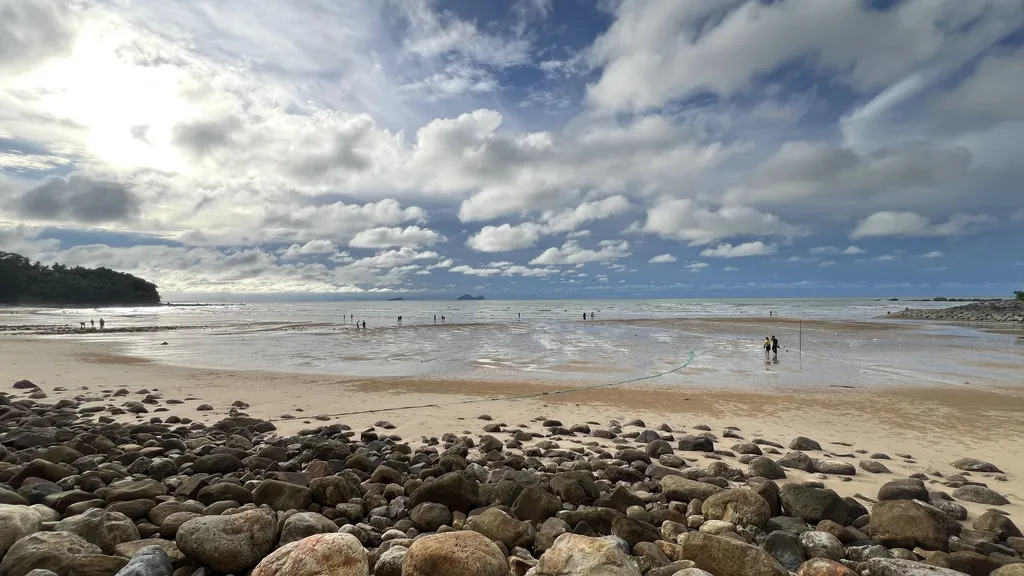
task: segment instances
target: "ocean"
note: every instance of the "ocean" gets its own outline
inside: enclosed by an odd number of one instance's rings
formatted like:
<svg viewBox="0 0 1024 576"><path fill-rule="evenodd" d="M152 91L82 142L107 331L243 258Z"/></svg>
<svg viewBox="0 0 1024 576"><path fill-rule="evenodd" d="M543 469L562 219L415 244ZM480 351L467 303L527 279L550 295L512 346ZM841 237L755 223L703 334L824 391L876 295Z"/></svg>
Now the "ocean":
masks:
<svg viewBox="0 0 1024 576"><path fill-rule="evenodd" d="M1001 386L1016 383L1024 365L1024 338L969 328L884 320L885 313L909 307L945 307L947 303L882 301L861 299L695 300L640 300L295 302L89 309L6 309L0 324L73 324L103 317L108 328L146 326L186 326L194 329L118 334L93 333L73 336L110 346L110 350L159 362L201 368L333 374L355 378L401 377L507 381L511 382L596 383L637 378L686 367L638 385L731 387L755 389L834 386L857 387L899 384ZM779 363L765 362L760 343L770 334L780 339ZM354 323L366 321L367 330L357 329Z"/></svg>

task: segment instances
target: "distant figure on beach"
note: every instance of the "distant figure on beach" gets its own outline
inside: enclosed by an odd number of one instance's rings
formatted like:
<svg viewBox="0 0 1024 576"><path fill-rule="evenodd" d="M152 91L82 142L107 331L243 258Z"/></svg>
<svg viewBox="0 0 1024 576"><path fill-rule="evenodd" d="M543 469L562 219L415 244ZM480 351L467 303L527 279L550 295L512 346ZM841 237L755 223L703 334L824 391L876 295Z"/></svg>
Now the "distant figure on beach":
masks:
<svg viewBox="0 0 1024 576"><path fill-rule="evenodd" d="M91 327L94 328L95 328L95 320L90 320Z"/></svg>
<svg viewBox="0 0 1024 576"><path fill-rule="evenodd" d="M766 362L769 361L772 347L772 342L770 337L766 336L763 344L765 357Z"/></svg>
<svg viewBox="0 0 1024 576"><path fill-rule="evenodd" d="M400 314L397 318L399 326L400 325L402 324L402 317Z"/></svg>
<svg viewBox="0 0 1024 576"><path fill-rule="evenodd" d="M446 318L443 314L441 318L442 323L445 323L446 322Z"/></svg>
<svg viewBox="0 0 1024 576"><path fill-rule="evenodd" d="M773 315L773 311L770 311L769 314L770 317L774 316Z"/></svg>
<svg viewBox="0 0 1024 576"><path fill-rule="evenodd" d="M433 323L436 324L437 322L437 317L436 313L433 317Z"/></svg>
<svg viewBox="0 0 1024 576"><path fill-rule="evenodd" d="M362 328L365 330L367 328L365 320L363 321L362 322Z"/></svg>
<svg viewBox="0 0 1024 576"><path fill-rule="evenodd" d="M521 312L516 314L518 314L518 319L521 320Z"/></svg>
<svg viewBox="0 0 1024 576"><path fill-rule="evenodd" d="M778 363L778 352L779 346L778 339L773 334L771 337L772 358L773 362Z"/></svg>
<svg viewBox="0 0 1024 576"><path fill-rule="evenodd" d="M80 322L81 329L85 329L86 325L85 327L85 322Z"/></svg>
<svg viewBox="0 0 1024 576"><path fill-rule="evenodd" d="M585 311L583 314L583 320L586 321L587 319L587 314Z"/></svg>
<svg viewBox="0 0 1024 576"><path fill-rule="evenodd" d="M99 322L100 324L100 328L102 331L105 327L105 323L104 319L100 318Z"/></svg>
<svg viewBox="0 0 1024 576"><path fill-rule="evenodd" d="M595 314L596 313L592 312L590 314L590 319L593 320L594 320L595 316Z"/></svg>

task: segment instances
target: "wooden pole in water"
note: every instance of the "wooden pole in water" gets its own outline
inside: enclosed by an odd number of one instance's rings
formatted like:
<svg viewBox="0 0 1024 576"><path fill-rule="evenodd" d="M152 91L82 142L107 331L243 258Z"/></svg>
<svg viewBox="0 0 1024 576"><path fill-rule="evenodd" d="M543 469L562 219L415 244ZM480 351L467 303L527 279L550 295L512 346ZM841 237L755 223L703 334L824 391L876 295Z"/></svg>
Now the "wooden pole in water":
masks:
<svg viewBox="0 0 1024 576"><path fill-rule="evenodd" d="M802 371L802 318L799 321L799 366Z"/></svg>

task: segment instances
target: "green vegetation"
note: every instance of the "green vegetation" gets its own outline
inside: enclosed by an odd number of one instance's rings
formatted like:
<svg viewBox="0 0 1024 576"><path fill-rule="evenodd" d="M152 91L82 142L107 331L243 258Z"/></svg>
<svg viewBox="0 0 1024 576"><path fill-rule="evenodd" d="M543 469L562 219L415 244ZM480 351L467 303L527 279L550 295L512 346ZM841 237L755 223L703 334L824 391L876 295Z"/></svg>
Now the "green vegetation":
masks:
<svg viewBox="0 0 1024 576"><path fill-rule="evenodd" d="M1015 291L1015 295L1017 300L1020 301L1024 301L1024 290L1020 291Z"/></svg>
<svg viewBox="0 0 1024 576"><path fill-rule="evenodd" d="M70 305L154 305L160 303L160 296L155 284L126 273L118 272L102 267L93 269L80 267L69 268L63 265L44 266L18 254L0 251L0 303L13 304Z"/></svg>

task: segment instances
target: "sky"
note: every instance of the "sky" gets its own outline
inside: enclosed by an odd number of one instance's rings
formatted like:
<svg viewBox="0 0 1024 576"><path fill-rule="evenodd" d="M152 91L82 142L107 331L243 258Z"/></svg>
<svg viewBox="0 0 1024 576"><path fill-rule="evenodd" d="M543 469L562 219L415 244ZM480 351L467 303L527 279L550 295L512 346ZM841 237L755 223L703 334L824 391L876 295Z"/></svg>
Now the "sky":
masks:
<svg viewBox="0 0 1024 576"><path fill-rule="evenodd" d="M1024 275L1024 0L357 0L0 0L0 248L48 263L109 267L138 274L158 284L166 297L430 298L467 293L499 298L555 298L1010 295Z"/></svg>

